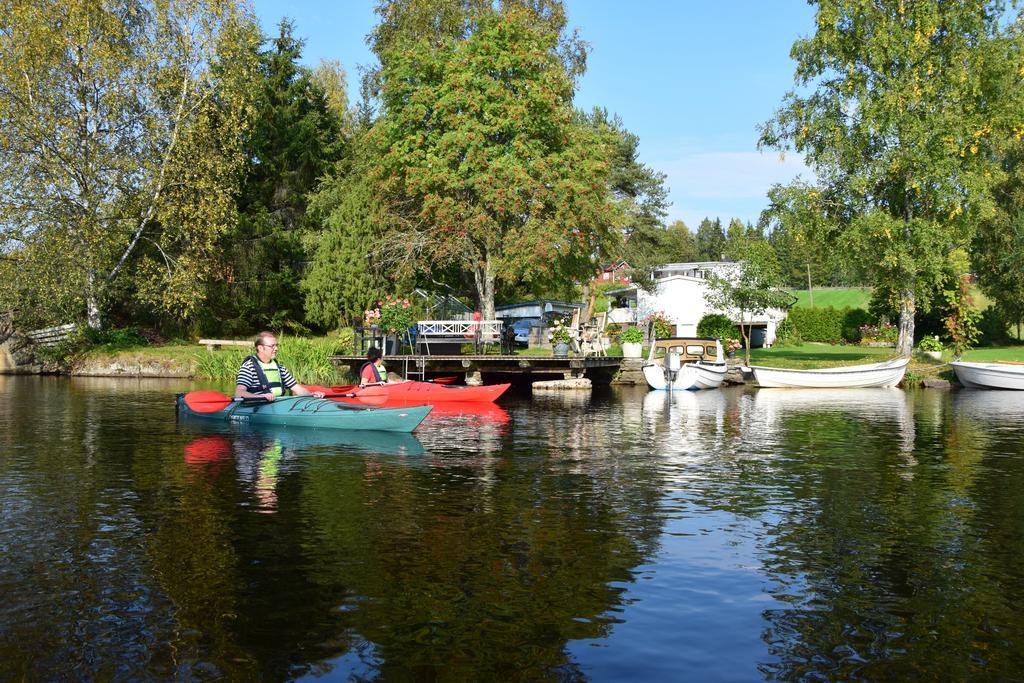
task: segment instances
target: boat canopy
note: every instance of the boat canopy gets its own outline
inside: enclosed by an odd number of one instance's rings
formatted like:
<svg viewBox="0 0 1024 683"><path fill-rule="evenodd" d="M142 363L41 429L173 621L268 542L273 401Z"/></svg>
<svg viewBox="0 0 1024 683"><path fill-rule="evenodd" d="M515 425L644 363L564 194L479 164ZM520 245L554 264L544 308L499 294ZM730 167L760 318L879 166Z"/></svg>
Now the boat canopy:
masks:
<svg viewBox="0 0 1024 683"><path fill-rule="evenodd" d="M719 341L713 338L679 337L656 339L650 349L648 361L653 362L663 361L666 355L672 352L678 353L681 364L695 361L705 361L714 362L720 360Z"/></svg>

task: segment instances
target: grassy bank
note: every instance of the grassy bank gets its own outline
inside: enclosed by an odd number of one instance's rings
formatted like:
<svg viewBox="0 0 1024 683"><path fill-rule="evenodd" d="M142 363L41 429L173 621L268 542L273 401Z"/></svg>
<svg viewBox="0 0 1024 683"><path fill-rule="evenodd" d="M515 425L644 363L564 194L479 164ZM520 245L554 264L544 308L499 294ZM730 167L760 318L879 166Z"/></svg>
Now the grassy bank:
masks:
<svg viewBox="0 0 1024 683"><path fill-rule="evenodd" d="M751 354L751 363L775 367L800 369L820 367L828 367L852 364L880 362L894 355L894 349L887 347L869 347L850 345L835 345L809 342L798 346L779 346L768 349L752 349ZM740 352L737 356L742 357Z"/></svg>
<svg viewBox="0 0 1024 683"><path fill-rule="evenodd" d="M173 343L156 346L137 346L114 349L102 347L92 349L83 354L81 361L92 364L153 365L179 369L199 379L232 382L243 359L254 352L253 348L227 347L211 352L194 343ZM285 336L279 337L280 348L278 358L300 382L320 384L339 383L347 379L347 371L340 371L330 363L329 356L351 351L351 336L334 336L311 338Z"/></svg>
<svg viewBox="0 0 1024 683"><path fill-rule="evenodd" d="M833 307L839 309L847 307L867 309L871 296L871 288L865 287L861 288L832 288L814 289L810 292L806 290L791 290L792 294L797 297L796 306L805 307L810 307L812 298L814 307L818 308Z"/></svg>

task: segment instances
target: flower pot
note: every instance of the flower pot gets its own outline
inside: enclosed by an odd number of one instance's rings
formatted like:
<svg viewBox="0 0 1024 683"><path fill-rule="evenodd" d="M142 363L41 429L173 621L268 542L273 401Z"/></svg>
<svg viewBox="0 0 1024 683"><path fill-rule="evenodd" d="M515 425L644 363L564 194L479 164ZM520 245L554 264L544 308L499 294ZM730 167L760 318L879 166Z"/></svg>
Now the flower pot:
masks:
<svg viewBox="0 0 1024 683"><path fill-rule="evenodd" d="M553 348L554 356L559 357L567 357L569 352L569 345L566 343L556 343Z"/></svg>
<svg viewBox="0 0 1024 683"><path fill-rule="evenodd" d="M637 342L635 343L626 342L622 344L623 357L628 358L642 358L642 343Z"/></svg>

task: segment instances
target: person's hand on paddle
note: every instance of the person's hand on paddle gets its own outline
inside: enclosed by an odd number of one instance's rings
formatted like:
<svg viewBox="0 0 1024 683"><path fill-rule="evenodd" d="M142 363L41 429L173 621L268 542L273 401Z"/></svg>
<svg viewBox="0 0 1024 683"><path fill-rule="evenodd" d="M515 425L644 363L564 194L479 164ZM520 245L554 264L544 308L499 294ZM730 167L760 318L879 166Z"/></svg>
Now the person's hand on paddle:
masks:
<svg viewBox="0 0 1024 683"><path fill-rule="evenodd" d="M311 394L313 398L321 399L325 397L325 392L319 391L315 391Z"/></svg>
<svg viewBox="0 0 1024 683"><path fill-rule="evenodd" d="M266 392L268 393L261 394L259 397L264 399L269 402L273 402L275 399L274 393L270 392Z"/></svg>

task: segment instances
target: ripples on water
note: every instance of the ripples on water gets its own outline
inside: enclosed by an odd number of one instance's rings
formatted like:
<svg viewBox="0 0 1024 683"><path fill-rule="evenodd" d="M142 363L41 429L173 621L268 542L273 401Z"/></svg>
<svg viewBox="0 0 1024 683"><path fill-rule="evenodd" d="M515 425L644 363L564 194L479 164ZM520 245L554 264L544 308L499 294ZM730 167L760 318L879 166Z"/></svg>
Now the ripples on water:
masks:
<svg viewBox="0 0 1024 683"><path fill-rule="evenodd" d="M0 378L0 673L5 678L296 678L468 680L503 679L679 680L964 678L1009 679L1023 671L1022 462L1024 395L1006 392L731 390L669 395L638 390L508 397L485 411L436 410L415 435L244 428L208 422L175 422L170 397L185 386L169 382Z"/></svg>

